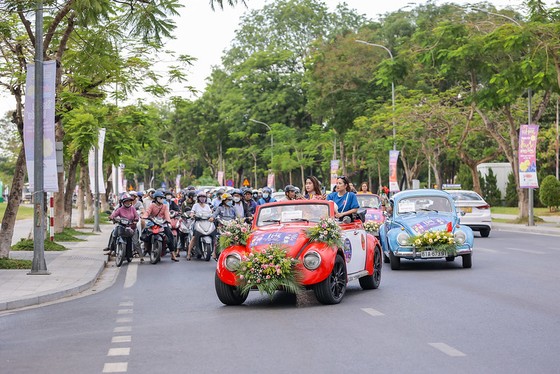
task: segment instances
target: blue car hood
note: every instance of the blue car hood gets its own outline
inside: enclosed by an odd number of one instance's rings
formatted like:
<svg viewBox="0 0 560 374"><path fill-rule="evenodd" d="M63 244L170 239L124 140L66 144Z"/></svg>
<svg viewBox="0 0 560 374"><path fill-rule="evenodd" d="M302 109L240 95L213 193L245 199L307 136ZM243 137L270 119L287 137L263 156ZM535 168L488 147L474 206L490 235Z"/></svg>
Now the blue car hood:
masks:
<svg viewBox="0 0 560 374"><path fill-rule="evenodd" d="M428 231L442 231L440 230L448 231L448 225L451 221L451 225L454 226L452 216L448 216L440 214L432 214L419 213L415 214L412 214L401 216L394 221L399 223L413 235L418 235Z"/></svg>

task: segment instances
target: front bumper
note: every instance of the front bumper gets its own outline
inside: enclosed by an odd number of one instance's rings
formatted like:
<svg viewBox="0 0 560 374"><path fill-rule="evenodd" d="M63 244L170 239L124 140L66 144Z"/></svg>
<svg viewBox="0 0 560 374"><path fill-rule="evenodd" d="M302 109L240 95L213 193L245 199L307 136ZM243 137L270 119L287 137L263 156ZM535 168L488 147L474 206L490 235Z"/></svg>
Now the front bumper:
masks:
<svg viewBox="0 0 560 374"><path fill-rule="evenodd" d="M414 247L401 247L392 253L394 256L399 257L411 259L416 259L414 258L423 259L425 258L421 256L421 251L417 251ZM463 245L463 246L457 248L455 256L467 255L472 253L472 247ZM442 256L440 257L427 257L430 258L443 258L448 256Z"/></svg>

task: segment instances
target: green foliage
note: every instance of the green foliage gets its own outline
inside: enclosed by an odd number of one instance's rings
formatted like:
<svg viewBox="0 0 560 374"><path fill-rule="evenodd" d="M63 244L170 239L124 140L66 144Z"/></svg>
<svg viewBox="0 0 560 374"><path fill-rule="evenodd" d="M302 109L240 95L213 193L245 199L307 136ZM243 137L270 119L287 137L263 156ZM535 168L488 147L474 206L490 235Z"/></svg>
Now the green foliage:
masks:
<svg viewBox="0 0 560 374"><path fill-rule="evenodd" d="M488 204L492 206L496 206L501 205L501 193L497 186L497 178L490 167L487 175L481 179L481 185L484 198Z"/></svg>
<svg viewBox="0 0 560 374"><path fill-rule="evenodd" d="M32 267L32 260L20 260L14 259L0 258L0 269L31 269Z"/></svg>
<svg viewBox="0 0 560 374"><path fill-rule="evenodd" d="M456 182L461 185L461 188L467 190L472 190L473 188L473 180L471 172L468 166L463 164L461 164L458 171L456 179Z"/></svg>
<svg viewBox="0 0 560 374"><path fill-rule="evenodd" d="M557 180L555 176L549 175L543 179L540 185L539 192L539 197L540 201L552 211L552 207L558 208L560 205L560 181Z"/></svg>
<svg viewBox="0 0 560 374"><path fill-rule="evenodd" d="M11 247L11 251L34 251L34 241L31 239L23 239ZM50 240L46 239L44 242L44 251L62 251L67 250L67 248L55 242L51 242Z"/></svg>
<svg viewBox="0 0 560 374"><path fill-rule="evenodd" d="M507 184L506 189L505 203L507 207L517 207L518 205L518 196L516 186L515 177L513 173L508 174L508 180Z"/></svg>

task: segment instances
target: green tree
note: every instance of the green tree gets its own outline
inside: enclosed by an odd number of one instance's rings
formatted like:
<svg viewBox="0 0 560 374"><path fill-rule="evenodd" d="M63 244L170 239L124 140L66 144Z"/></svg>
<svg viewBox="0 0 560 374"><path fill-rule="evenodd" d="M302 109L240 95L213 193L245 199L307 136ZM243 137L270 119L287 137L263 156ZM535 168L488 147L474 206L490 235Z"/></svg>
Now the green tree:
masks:
<svg viewBox="0 0 560 374"><path fill-rule="evenodd" d="M555 176L549 175L542 180L539 190L539 199L543 205L549 207L549 210L551 213L554 206L557 210L560 205L560 181L557 180Z"/></svg>
<svg viewBox="0 0 560 374"><path fill-rule="evenodd" d="M508 182L506 187L506 191L505 202L506 206L511 207L518 206L518 196L516 188L516 182L513 173L508 174Z"/></svg>
<svg viewBox="0 0 560 374"><path fill-rule="evenodd" d="M497 206L501 205L501 193L497 186L497 179L491 168L489 168L488 173L484 178L484 187L482 191L484 199L492 206Z"/></svg>

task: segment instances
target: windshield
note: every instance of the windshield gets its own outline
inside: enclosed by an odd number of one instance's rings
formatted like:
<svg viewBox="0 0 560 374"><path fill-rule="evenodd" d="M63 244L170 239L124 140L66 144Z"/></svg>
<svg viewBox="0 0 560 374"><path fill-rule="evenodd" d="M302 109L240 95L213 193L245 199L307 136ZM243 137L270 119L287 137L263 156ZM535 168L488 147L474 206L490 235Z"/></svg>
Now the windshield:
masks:
<svg viewBox="0 0 560 374"><path fill-rule="evenodd" d="M381 209L381 201L379 197L375 195L363 195L357 194L356 196L360 207L363 208L368 208Z"/></svg>
<svg viewBox="0 0 560 374"><path fill-rule="evenodd" d="M325 204L318 204L310 203L308 204L280 205L276 206L265 206L261 207L257 220L257 226L264 226L277 223L308 222L318 222L321 218L325 218L329 216L329 205Z"/></svg>
<svg viewBox="0 0 560 374"><path fill-rule="evenodd" d="M452 212L453 210L452 206L448 198L437 196L418 196L414 197L404 198L398 201L397 214L404 214L422 212L428 211L447 212Z"/></svg>
<svg viewBox="0 0 560 374"><path fill-rule="evenodd" d="M475 192L452 192L454 193L450 193L454 201L479 201L483 200L482 197Z"/></svg>

